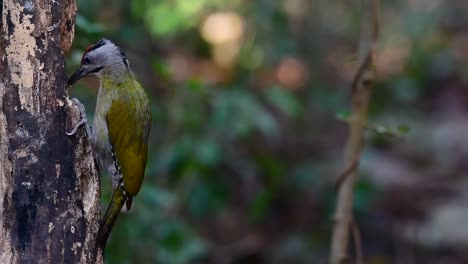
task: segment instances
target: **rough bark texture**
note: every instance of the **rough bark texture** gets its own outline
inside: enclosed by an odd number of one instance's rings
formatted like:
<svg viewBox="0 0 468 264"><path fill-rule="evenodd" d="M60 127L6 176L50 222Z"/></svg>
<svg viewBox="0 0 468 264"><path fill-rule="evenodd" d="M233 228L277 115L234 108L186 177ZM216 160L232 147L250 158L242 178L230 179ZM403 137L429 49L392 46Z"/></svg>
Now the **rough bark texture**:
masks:
<svg viewBox="0 0 468 264"><path fill-rule="evenodd" d="M65 132L71 129L81 118L78 108L68 97L66 89L66 74L63 54L70 48L73 37L76 0L2 0L1 5L0 52L0 263L102 263L102 255L95 250L95 239L99 225L99 181L93 158L93 153L83 129L79 130L75 136L68 137Z"/></svg>

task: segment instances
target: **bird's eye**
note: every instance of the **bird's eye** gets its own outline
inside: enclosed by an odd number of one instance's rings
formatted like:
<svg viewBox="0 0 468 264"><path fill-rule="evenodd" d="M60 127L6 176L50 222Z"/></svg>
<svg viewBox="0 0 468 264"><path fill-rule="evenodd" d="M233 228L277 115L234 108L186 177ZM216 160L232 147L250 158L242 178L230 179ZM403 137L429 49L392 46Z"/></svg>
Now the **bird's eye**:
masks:
<svg viewBox="0 0 468 264"><path fill-rule="evenodd" d="M82 65L83 64L89 64L91 60L90 59L89 57L86 57L83 61Z"/></svg>

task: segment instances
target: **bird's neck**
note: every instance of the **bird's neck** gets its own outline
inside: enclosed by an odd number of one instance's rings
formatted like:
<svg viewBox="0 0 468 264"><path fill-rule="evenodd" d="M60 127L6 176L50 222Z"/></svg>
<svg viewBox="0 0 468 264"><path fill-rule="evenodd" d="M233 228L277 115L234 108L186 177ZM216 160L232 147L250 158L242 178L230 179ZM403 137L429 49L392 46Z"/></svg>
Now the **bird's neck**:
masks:
<svg viewBox="0 0 468 264"><path fill-rule="evenodd" d="M115 82L113 83L118 84L125 81L129 78L133 78L133 75L131 71L128 66L127 66L122 63L123 64L118 64L111 66L113 67L103 69L99 77L102 85L103 80L110 81Z"/></svg>
<svg viewBox="0 0 468 264"><path fill-rule="evenodd" d="M106 94L109 92L112 94L117 91L121 89L129 90L132 86L133 87L134 78L131 72L125 72L117 76L116 75L103 73L100 77L100 86L99 93Z"/></svg>

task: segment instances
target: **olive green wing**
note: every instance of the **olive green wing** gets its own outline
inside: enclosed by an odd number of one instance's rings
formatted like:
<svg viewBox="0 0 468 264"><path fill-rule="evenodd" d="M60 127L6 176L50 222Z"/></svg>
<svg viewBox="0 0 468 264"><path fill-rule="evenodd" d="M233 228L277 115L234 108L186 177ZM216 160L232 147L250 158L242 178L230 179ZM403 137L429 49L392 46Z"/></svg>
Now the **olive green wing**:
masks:
<svg viewBox="0 0 468 264"><path fill-rule="evenodd" d="M148 146L147 146L149 126L149 121L146 113L136 112L136 105L123 100L113 100L112 104L107 114L106 119L108 127L109 140L112 146L123 176L124 186L126 193L134 197L139 191L144 175L147 158Z"/></svg>

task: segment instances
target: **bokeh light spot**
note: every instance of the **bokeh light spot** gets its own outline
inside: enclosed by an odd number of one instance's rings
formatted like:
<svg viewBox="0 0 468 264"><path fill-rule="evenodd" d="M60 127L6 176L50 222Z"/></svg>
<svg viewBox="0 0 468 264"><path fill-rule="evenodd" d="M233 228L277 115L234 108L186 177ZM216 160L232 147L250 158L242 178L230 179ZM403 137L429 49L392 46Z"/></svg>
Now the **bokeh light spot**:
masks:
<svg viewBox="0 0 468 264"><path fill-rule="evenodd" d="M276 75L279 82L285 87L289 89L295 89L299 88L305 84L307 80L307 66L303 62L296 58L291 57L287 57L281 62L277 68Z"/></svg>
<svg viewBox="0 0 468 264"><path fill-rule="evenodd" d="M217 12L209 15L202 24L201 31L202 36L208 43L216 45L239 40L242 37L244 29L243 22L242 18L238 14L231 12Z"/></svg>

